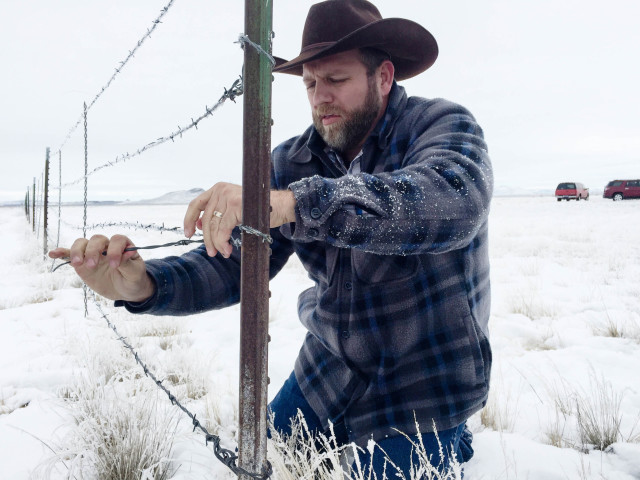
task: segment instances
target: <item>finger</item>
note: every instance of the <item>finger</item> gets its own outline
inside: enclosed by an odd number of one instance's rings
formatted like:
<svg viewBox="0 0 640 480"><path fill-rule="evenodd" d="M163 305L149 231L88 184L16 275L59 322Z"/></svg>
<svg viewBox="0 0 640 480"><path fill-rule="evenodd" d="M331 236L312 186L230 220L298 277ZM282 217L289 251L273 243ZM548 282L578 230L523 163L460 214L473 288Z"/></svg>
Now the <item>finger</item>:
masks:
<svg viewBox="0 0 640 480"><path fill-rule="evenodd" d="M137 254L137 251L125 252L125 249L131 247L135 246L129 238L123 235L115 235L110 238L106 253L106 259L109 263L110 267L115 269L121 266L121 264Z"/></svg>
<svg viewBox="0 0 640 480"><path fill-rule="evenodd" d="M86 247L88 243L88 240L84 238L80 238L75 240L71 247L69 255L70 260L72 266L77 267L81 266L84 263Z"/></svg>
<svg viewBox="0 0 640 480"><path fill-rule="evenodd" d="M226 203L224 209L224 214L217 223L217 227L213 231L213 239L215 248L223 254L227 258L232 254L232 246L229 242L234 228L241 223L241 210L235 205L231 203Z"/></svg>
<svg viewBox="0 0 640 480"><path fill-rule="evenodd" d="M101 261L105 261L102 252L108 248L109 240L105 235L93 235L90 239L86 246L85 253L84 265L90 268L95 268Z"/></svg>
<svg viewBox="0 0 640 480"><path fill-rule="evenodd" d="M59 247L55 249L48 252L48 256L53 259L68 258L70 258L70 250L65 248Z"/></svg>
<svg viewBox="0 0 640 480"><path fill-rule="evenodd" d="M199 220L201 212L205 210L207 204L212 194L212 188L198 196L190 202L186 211L183 224L184 228L185 236L189 238L195 233L196 222Z"/></svg>
<svg viewBox="0 0 640 480"><path fill-rule="evenodd" d="M218 204L220 197L218 191L217 184L212 190L212 194L204 210L200 219L202 225L203 239L209 256L215 256L219 250L216 248L214 238L220 222L224 215L224 209Z"/></svg>

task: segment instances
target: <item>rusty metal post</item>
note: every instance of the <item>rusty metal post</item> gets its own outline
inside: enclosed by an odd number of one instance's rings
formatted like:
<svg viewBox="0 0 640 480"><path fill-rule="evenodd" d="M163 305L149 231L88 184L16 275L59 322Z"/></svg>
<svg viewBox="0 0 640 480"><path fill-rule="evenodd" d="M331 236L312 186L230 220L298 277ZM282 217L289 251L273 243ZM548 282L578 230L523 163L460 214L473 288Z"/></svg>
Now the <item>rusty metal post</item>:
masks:
<svg viewBox="0 0 640 480"><path fill-rule="evenodd" d="M49 163L50 149L48 146L46 149L45 171L44 176L44 182L43 205L43 229L44 233L43 238L43 250L45 257L48 250L48 197L49 175Z"/></svg>
<svg viewBox="0 0 640 480"><path fill-rule="evenodd" d="M267 470L266 410L267 406L268 365L269 247L259 236L242 233L240 381L239 442L239 465L247 471L261 474ZM272 68L268 58L249 45L244 46L243 104L243 223L265 233L269 231L270 201L271 100ZM272 23L272 0L245 0L245 34L267 52L271 53ZM241 480L250 480L246 475L240 475Z"/></svg>

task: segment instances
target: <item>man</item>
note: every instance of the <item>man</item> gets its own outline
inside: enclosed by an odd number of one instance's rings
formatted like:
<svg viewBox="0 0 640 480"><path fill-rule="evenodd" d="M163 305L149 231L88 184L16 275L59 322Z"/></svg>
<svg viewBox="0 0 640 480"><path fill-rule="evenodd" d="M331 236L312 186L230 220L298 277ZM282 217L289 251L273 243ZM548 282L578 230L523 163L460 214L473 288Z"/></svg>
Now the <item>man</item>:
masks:
<svg viewBox="0 0 640 480"><path fill-rule="evenodd" d="M462 463L473 454L465 421L485 404L488 394L491 357L487 328L490 302L487 221L492 190L492 171L481 129L467 109L447 101L409 97L395 81L410 78L431 67L437 56L437 44L429 32L414 22L402 19L383 19L375 6L364 0L329 0L311 6L304 28L301 55L288 62L281 60L273 71L301 75L312 109L313 125L301 135L279 145L272 154L271 277L277 273L294 251L316 284L298 297L299 315L308 332L290 377L269 406L275 414L275 428L286 432L299 409L312 430L322 432L332 423L340 440L365 446L372 437L408 476L412 444L400 432L423 442L433 462L445 471L453 454ZM144 262L137 252L122 252L133 243L124 236L78 239L70 250L58 249L49 254L54 258L69 255L74 268L90 287L133 312L180 316L239 302L240 253L228 243L233 230L241 221L241 186L217 184L188 205L184 226L187 237L201 227L206 245L180 257ZM381 479L382 455L374 456L374 469ZM434 429L445 450L441 458Z"/></svg>

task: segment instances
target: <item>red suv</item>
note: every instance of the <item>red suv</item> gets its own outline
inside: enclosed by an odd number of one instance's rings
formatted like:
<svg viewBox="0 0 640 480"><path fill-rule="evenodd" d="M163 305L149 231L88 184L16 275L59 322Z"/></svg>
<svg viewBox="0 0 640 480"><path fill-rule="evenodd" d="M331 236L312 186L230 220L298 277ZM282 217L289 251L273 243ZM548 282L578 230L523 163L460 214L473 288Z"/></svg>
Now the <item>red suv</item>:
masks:
<svg viewBox="0 0 640 480"><path fill-rule="evenodd" d="M583 184L576 182L565 182L559 184L556 189L555 194L557 201L574 199L578 201L582 199L587 200L589 199L589 190Z"/></svg>
<svg viewBox="0 0 640 480"><path fill-rule="evenodd" d="M603 197L612 199L615 201L620 201L624 199L636 198L640 198L640 180L615 180L608 183L604 190Z"/></svg>

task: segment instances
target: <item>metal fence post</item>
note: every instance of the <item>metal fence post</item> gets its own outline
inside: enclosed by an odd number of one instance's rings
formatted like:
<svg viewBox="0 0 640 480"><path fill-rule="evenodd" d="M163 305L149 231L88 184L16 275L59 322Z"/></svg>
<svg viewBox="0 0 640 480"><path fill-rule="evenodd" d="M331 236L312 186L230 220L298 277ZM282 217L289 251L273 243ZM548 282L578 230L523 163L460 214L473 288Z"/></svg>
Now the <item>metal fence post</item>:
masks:
<svg viewBox="0 0 640 480"><path fill-rule="evenodd" d="M48 196L49 174L49 163L50 149L48 146L46 149L45 171L44 176L43 210L43 250L45 257L48 250Z"/></svg>
<svg viewBox="0 0 640 480"><path fill-rule="evenodd" d="M241 314L239 444L239 465L248 472L263 473L267 468L266 447L268 363L269 247L259 236L242 233ZM243 223L264 232L269 232L270 202L271 98L272 68L268 58L245 43L244 52L243 103ZM267 52L271 53L272 23L272 0L245 0L245 34ZM250 480L247 475L239 475L242 480Z"/></svg>
<svg viewBox="0 0 640 480"><path fill-rule="evenodd" d="M32 197L32 230L35 234L35 221L36 201L36 177L33 178Z"/></svg>

